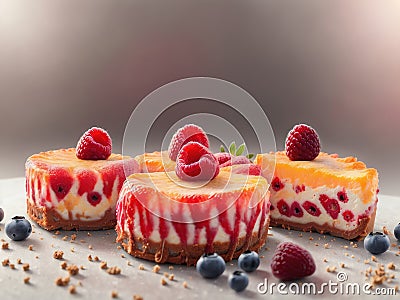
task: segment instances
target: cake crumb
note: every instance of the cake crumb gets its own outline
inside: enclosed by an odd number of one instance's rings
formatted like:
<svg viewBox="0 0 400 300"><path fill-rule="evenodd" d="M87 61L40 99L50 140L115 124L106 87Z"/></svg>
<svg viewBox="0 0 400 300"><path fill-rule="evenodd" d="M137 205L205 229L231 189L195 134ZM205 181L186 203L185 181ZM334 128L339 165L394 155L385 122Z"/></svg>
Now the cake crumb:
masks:
<svg viewBox="0 0 400 300"><path fill-rule="evenodd" d="M354 258L355 258L355 255L352 255L349 257Z"/></svg>
<svg viewBox="0 0 400 300"><path fill-rule="evenodd" d="M76 294L76 286L74 285L70 285L68 289L70 294Z"/></svg>
<svg viewBox="0 0 400 300"><path fill-rule="evenodd" d="M143 264L140 264L138 268L140 270L145 270L145 268Z"/></svg>
<svg viewBox="0 0 400 300"><path fill-rule="evenodd" d="M324 246L325 249L328 249L329 248L329 244L327 243L325 243Z"/></svg>
<svg viewBox="0 0 400 300"><path fill-rule="evenodd" d="M167 286L167 282L162 276L161 281L161 285L165 286L166 284Z"/></svg>
<svg viewBox="0 0 400 300"><path fill-rule="evenodd" d="M35 259L39 259L39 256L37 255L36 254Z"/></svg>
<svg viewBox="0 0 400 300"><path fill-rule="evenodd" d="M168 278L169 277L169 273L168 272L164 272L164 277Z"/></svg>
<svg viewBox="0 0 400 300"><path fill-rule="evenodd" d="M174 277L175 278L174 274L170 274L168 278L170 281L174 281Z"/></svg>
<svg viewBox="0 0 400 300"><path fill-rule="evenodd" d="M95 256L94 259L94 261L99 262L97 261L101 261L100 260L98 256Z"/></svg>
<svg viewBox="0 0 400 300"><path fill-rule="evenodd" d="M80 267L80 270L85 270L86 268L82 265L80 265L79 269Z"/></svg>
<svg viewBox="0 0 400 300"><path fill-rule="evenodd" d="M93 248L94 247L90 244L89 243L88 247L91 251Z"/></svg>
<svg viewBox="0 0 400 300"><path fill-rule="evenodd" d="M88 255L88 261L93 261L93 259L91 255Z"/></svg>
<svg viewBox="0 0 400 300"><path fill-rule="evenodd" d="M364 264L369 264L370 260L369 262L369 259L365 259L364 262Z"/></svg>
<svg viewBox="0 0 400 300"><path fill-rule="evenodd" d="M328 266L326 269L327 272L331 273L335 273L337 269L336 266Z"/></svg>
<svg viewBox="0 0 400 300"><path fill-rule="evenodd" d="M68 276L63 278L62 277L58 277L55 281L55 284L58 286L64 286L68 285L69 281L70 281L70 277Z"/></svg>
<svg viewBox="0 0 400 300"><path fill-rule="evenodd" d="M139 295L134 295L133 298L133 300L143 300L143 297Z"/></svg>
<svg viewBox="0 0 400 300"><path fill-rule="evenodd" d="M61 239L64 241L66 241L68 239L68 235L66 235Z"/></svg>
<svg viewBox="0 0 400 300"><path fill-rule="evenodd" d="M106 261L102 261L100 264L100 268L103 269L107 269L108 268L107 263Z"/></svg>
<svg viewBox="0 0 400 300"><path fill-rule="evenodd" d="M125 258L125 255L123 254L119 255L122 257L120 258Z"/></svg>
<svg viewBox="0 0 400 300"><path fill-rule="evenodd" d="M355 243L351 246L354 248L358 248L358 244Z"/></svg>
<svg viewBox="0 0 400 300"><path fill-rule="evenodd" d="M395 266L393 262L390 262L387 266L387 268L391 270L395 270Z"/></svg>
<svg viewBox="0 0 400 300"><path fill-rule="evenodd" d="M318 247L320 245L317 243L315 243L315 246Z"/></svg>
<svg viewBox="0 0 400 300"><path fill-rule="evenodd" d="M68 265L66 269L69 273L69 274L73 276L78 274L79 272L79 267L76 265Z"/></svg>
<svg viewBox="0 0 400 300"><path fill-rule="evenodd" d="M71 241L75 241L77 237L77 235L76 234L72 234L71 237Z"/></svg>
<svg viewBox="0 0 400 300"><path fill-rule="evenodd" d="M159 265L155 265L152 270L154 273L159 273L160 269L161 269Z"/></svg>
<svg viewBox="0 0 400 300"><path fill-rule="evenodd" d="M10 263L9 266L11 269L15 269L15 264Z"/></svg>
<svg viewBox="0 0 400 300"><path fill-rule="evenodd" d="M24 271L26 271L24 272L29 271L30 267L31 266L27 263L26 263L22 265L23 272Z"/></svg>
<svg viewBox="0 0 400 300"><path fill-rule="evenodd" d="M121 250L122 248L119 244L117 247L118 250Z"/></svg>
<svg viewBox="0 0 400 300"><path fill-rule="evenodd" d="M346 245L343 246L344 249L348 249L349 247Z"/></svg>
<svg viewBox="0 0 400 300"><path fill-rule="evenodd" d="M132 266L132 263L129 261L127 261L127 265L130 266Z"/></svg>
<svg viewBox="0 0 400 300"><path fill-rule="evenodd" d="M33 251L34 249L33 250L33 245L32 244L28 246L29 251Z"/></svg>
<svg viewBox="0 0 400 300"><path fill-rule="evenodd" d="M340 263L340 267L343 268L345 268L346 267L344 263Z"/></svg>
<svg viewBox="0 0 400 300"><path fill-rule="evenodd" d="M75 251L74 246L73 248L72 246L70 250L73 254Z"/></svg>
<svg viewBox="0 0 400 300"><path fill-rule="evenodd" d="M388 229L386 226L383 226L382 230L384 234L388 235L392 235L391 231L389 230Z"/></svg>
<svg viewBox="0 0 400 300"><path fill-rule="evenodd" d="M118 293L116 291L112 291L111 294L111 298L118 298Z"/></svg>
<svg viewBox="0 0 400 300"><path fill-rule="evenodd" d="M8 250L9 248L9 243L7 242L3 242L2 245L2 249L4 250Z"/></svg>
<svg viewBox="0 0 400 300"><path fill-rule="evenodd" d="M311 241L315 239L313 237L309 237L310 242Z"/></svg>
<svg viewBox="0 0 400 300"><path fill-rule="evenodd" d="M56 230L54 234L56 235L59 235L60 233L60 231L58 230L57 231Z"/></svg>
<svg viewBox="0 0 400 300"><path fill-rule="evenodd" d="M22 264L22 261L19 257L17 260L17 264Z"/></svg>
<svg viewBox="0 0 400 300"><path fill-rule="evenodd" d="M348 257L349 255L350 254L346 252L346 253L343 254Z"/></svg>
<svg viewBox="0 0 400 300"><path fill-rule="evenodd" d="M327 258L323 258L323 262L328 262Z"/></svg>
<svg viewBox="0 0 400 300"><path fill-rule="evenodd" d="M89 237L93 235L89 232L87 232L87 236L89 236Z"/></svg>
<svg viewBox="0 0 400 300"><path fill-rule="evenodd" d="M182 284L184 288L188 288L188 285L186 281L185 280Z"/></svg>
<svg viewBox="0 0 400 300"><path fill-rule="evenodd" d="M29 284L30 282L30 277L28 277L30 276L26 277L23 279L24 283L25 284Z"/></svg>
<svg viewBox="0 0 400 300"><path fill-rule="evenodd" d="M7 258L3 260L2 263L3 266L9 266L10 262L8 258Z"/></svg>
<svg viewBox="0 0 400 300"><path fill-rule="evenodd" d="M66 269L68 265L67 264L65 261L60 264L61 269Z"/></svg>
<svg viewBox="0 0 400 300"><path fill-rule="evenodd" d="M371 261L376 262L377 262L377 260L376 256L372 255L371 257Z"/></svg>
<svg viewBox="0 0 400 300"><path fill-rule="evenodd" d="M53 258L61 260L62 259L63 259L64 252L60 250L56 250L53 254Z"/></svg>
<svg viewBox="0 0 400 300"><path fill-rule="evenodd" d="M114 266L112 267L111 267L107 269L107 273L111 275L119 275L121 273L121 269L115 266Z"/></svg>

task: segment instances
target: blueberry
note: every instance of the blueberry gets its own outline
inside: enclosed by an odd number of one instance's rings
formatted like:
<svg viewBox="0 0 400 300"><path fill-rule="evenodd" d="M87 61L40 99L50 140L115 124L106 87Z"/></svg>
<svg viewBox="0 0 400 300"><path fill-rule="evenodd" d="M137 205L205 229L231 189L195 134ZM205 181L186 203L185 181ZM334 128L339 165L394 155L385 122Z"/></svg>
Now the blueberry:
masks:
<svg viewBox="0 0 400 300"><path fill-rule="evenodd" d="M205 254L202 256L200 258L197 262L196 267L197 271L205 278L216 278L220 276L225 270L226 265L224 259L216 253L212 253L214 254Z"/></svg>
<svg viewBox="0 0 400 300"><path fill-rule="evenodd" d="M247 274L241 271L235 271L229 276L228 281L230 287L237 292L240 292L244 290L248 286L249 280Z"/></svg>
<svg viewBox="0 0 400 300"><path fill-rule="evenodd" d="M400 241L400 222L399 224L395 226L394 231L394 235L398 241L399 239Z"/></svg>
<svg viewBox="0 0 400 300"><path fill-rule="evenodd" d="M2 208L0 208L0 222L3 220L4 216L4 212Z"/></svg>
<svg viewBox="0 0 400 300"><path fill-rule="evenodd" d="M5 229L7 236L11 239L15 241L20 241L24 240L30 235L32 231L32 227L29 221L27 220L22 216L16 216L14 217L13 217L11 221L10 221L6 224Z"/></svg>
<svg viewBox="0 0 400 300"><path fill-rule="evenodd" d="M390 243L388 236L380 232L376 232L372 233L372 232L367 236L365 237L364 242L364 248L373 254L380 254L385 252L389 249Z"/></svg>
<svg viewBox="0 0 400 300"><path fill-rule="evenodd" d="M239 256L238 261L238 267L247 272L252 272L256 270L260 264L260 259L257 253L254 251L247 250Z"/></svg>

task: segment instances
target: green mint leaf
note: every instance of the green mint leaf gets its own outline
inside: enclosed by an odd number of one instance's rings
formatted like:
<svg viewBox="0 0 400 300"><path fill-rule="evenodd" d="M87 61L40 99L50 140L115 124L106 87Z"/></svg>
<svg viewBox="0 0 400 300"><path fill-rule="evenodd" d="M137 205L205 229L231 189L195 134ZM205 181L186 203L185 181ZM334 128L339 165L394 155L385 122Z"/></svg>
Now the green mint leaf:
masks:
<svg viewBox="0 0 400 300"><path fill-rule="evenodd" d="M242 144L237 148L236 152L236 156L238 156L242 155L246 148L245 144L244 143Z"/></svg>
<svg viewBox="0 0 400 300"><path fill-rule="evenodd" d="M220 152L223 152L221 153L225 152L225 149L223 145L221 145L220 148Z"/></svg>
<svg viewBox="0 0 400 300"><path fill-rule="evenodd" d="M252 159L254 156L255 155L251 153L245 156L249 159Z"/></svg>
<svg viewBox="0 0 400 300"><path fill-rule="evenodd" d="M235 155L236 150L236 146L235 142L232 142L229 147L229 153L233 155Z"/></svg>

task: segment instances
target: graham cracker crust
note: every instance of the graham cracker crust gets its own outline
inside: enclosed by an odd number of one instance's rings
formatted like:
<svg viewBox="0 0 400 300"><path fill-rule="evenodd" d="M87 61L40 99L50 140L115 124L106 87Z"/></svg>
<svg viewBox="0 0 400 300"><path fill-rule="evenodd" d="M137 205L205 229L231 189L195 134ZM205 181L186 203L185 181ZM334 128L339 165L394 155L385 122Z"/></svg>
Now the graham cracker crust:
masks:
<svg viewBox="0 0 400 300"><path fill-rule="evenodd" d="M43 228L50 231L59 229L64 230L102 230L111 229L115 227L116 223L116 217L115 213L111 208L107 210L102 218L98 220L93 221L79 220L65 220L54 208L40 207L37 206L27 199L27 213L29 217Z"/></svg>
<svg viewBox="0 0 400 300"><path fill-rule="evenodd" d="M298 223L280 219L275 219L271 217L271 226L275 227L280 226L285 229L292 229L306 232L313 231L323 234L327 233L331 235L349 240L361 240L372 231L373 231L376 214L376 207L373 213L369 217L361 219L359 223L358 227L352 230L344 231L334 227L326 224L322 225L317 224L313 222L309 223L303 224Z"/></svg>
<svg viewBox="0 0 400 300"><path fill-rule="evenodd" d="M206 251L206 245L201 245L197 244L184 247L182 244L170 244L164 241L158 242L154 242L150 240L145 241L141 238L129 237L124 231L120 232L117 225L117 232L118 236L116 241L121 243L126 252L135 257L159 263L185 264L189 266L195 265L197 261ZM239 257L244 251L249 250L258 252L265 243L268 235L269 219L267 219L265 225L260 233L253 233L249 238L248 236L239 238L236 244L229 242L222 243L218 242L214 242L213 245L214 252L218 253L226 262L230 261Z"/></svg>

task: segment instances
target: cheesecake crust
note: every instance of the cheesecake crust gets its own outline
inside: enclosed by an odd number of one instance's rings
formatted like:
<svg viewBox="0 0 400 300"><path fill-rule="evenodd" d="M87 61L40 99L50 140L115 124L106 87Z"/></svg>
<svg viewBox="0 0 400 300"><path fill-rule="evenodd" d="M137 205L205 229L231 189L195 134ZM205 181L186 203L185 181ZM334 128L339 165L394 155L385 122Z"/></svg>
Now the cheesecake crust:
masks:
<svg viewBox="0 0 400 300"><path fill-rule="evenodd" d="M102 230L111 229L115 227L116 223L115 212L111 208L105 211L104 215L101 219L88 221L80 219L81 220L75 220L71 219L67 220L62 217L54 208L41 207L37 206L27 199L27 213L31 219L37 223L43 228L50 231L59 229L64 230Z"/></svg>
<svg viewBox="0 0 400 300"><path fill-rule="evenodd" d="M197 244L184 247L180 244L170 244L164 241L156 242L149 240L146 241L141 238L132 237L131 239L124 231L120 232L118 225L116 230L118 235L117 240L122 246L126 252L135 257L159 263L185 264L189 266L195 265L197 261L205 252L206 246L205 244L201 245ZM268 235L269 222L269 218L265 221L265 225L259 233L255 232L249 237L248 236L239 238L236 244L229 242L219 243L221 242L214 242L213 245L214 252L218 253L225 261L230 261L239 257L244 251L249 250L258 252L265 243Z"/></svg>
<svg viewBox="0 0 400 300"><path fill-rule="evenodd" d="M360 219L358 226L352 230L345 231L326 224L322 225L312 222L304 224L294 222L280 219L271 218L270 225L276 227L281 227L285 229L291 229L298 230L306 232L312 231L317 232L321 234L328 234L349 240L361 240L373 230L376 214L376 207L372 214L368 217Z"/></svg>

